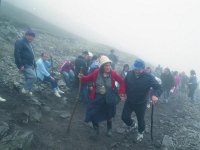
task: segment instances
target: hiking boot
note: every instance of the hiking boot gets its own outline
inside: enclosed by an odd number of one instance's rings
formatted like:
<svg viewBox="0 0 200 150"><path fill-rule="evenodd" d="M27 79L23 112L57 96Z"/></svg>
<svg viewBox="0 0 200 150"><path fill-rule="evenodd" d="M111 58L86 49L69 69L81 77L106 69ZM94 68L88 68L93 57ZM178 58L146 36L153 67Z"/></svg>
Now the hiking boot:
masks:
<svg viewBox="0 0 200 150"><path fill-rule="evenodd" d="M138 133L137 137L137 141L141 142L143 140L143 136L144 132L140 133Z"/></svg>
<svg viewBox="0 0 200 150"><path fill-rule="evenodd" d="M99 131L99 127L98 123L93 123L93 127L95 136L97 136L101 133Z"/></svg>
<svg viewBox="0 0 200 150"><path fill-rule="evenodd" d="M58 91L56 91L54 92L55 96L56 96L60 98L61 96Z"/></svg>
<svg viewBox="0 0 200 150"><path fill-rule="evenodd" d="M0 97L0 101L3 102L7 101L5 100L7 99L1 98L3 97Z"/></svg>
<svg viewBox="0 0 200 150"><path fill-rule="evenodd" d="M63 94L65 93L61 90L59 88L58 91L57 89L58 93Z"/></svg>
<svg viewBox="0 0 200 150"><path fill-rule="evenodd" d="M112 136L112 120L107 120L107 136L110 137Z"/></svg>

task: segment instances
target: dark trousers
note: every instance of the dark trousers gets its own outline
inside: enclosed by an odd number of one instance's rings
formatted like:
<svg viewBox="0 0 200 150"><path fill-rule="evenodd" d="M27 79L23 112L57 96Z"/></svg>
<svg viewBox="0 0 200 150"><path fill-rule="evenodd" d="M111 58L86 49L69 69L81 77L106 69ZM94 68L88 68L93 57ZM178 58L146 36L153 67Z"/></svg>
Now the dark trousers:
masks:
<svg viewBox="0 0 200 150"><path fill-rule="evenodd" d="M131 115L134 110L135 113L137 118L138 124L138 129L139 133L142 133L145 129L145 121L144 119L146 108L147 103L146 102L141 104L131 104L130 102L126 101L124 105L123 111L122 114L122 119L127 126L131 126L133 124L133 120L131 119Z"/></svg>
<svg viewBox="0 0 200 150"><path fill-rule="evenodd" d="M49 82L51 85L51 87L53 90L58 87L56 80L53 80L49 77L44 76L43 82L44 81Z"/></svg>
<svg viewBox="0 0 200 150"><path fill-rule="evenodd" d="M112 120L107 120L107 130L113 129L112 128ZM93 126L94 129L98 129L99 127L99 123L92 122Z"/></svg>

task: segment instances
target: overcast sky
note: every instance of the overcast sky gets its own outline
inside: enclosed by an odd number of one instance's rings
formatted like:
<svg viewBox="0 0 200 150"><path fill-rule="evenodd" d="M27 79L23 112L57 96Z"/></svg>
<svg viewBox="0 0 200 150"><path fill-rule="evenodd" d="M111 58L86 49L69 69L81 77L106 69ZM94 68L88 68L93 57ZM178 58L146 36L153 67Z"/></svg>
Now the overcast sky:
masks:
<svg viewBox="0 0 200 150"><path fill-rule="evenodd" d="M164 67L168 66L174 69L183 70L187 72L191 69L195 69L199 74L200 66L200 59L197 53L200 48L200 0L123 0L2 0L4 1L8 1L17 5L49 21L66 28L66 30L79 34L91 40L95 40L99 42L105 43L118 48L122 50L130 52L139 56L145 60L154 64L160 64Z"/></svg>

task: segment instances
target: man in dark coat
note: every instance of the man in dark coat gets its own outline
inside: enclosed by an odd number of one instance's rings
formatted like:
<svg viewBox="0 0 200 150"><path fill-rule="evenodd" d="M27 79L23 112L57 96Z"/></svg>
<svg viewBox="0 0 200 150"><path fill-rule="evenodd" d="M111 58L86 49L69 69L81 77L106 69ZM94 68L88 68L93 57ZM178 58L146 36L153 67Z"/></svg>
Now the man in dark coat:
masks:
<svg viewBox="0 0 200 150"><path fill-rule="evenodd" d="M115 69L115 65L117 64L118 60L118 59L114 52L116 52L112 49L110 52L110 54L108 56L109 58L112 62L112 68Z"/></svg>
<svg viewBox="0 0 200 150"><path fill-rule="evenodd" d="M149 91L152 87L153 91L151 99L153 104L157 103L158 98L161 94L162 90L160 85L154 76L145 72L145 65L143 61L139 59L134 62L132 69L134 70L129 71L125 79L126 91L127 99L124 105L124 106L122 114L122 119L126 125L130 127L135 128L136 126L135 122L131 119L131 115L134 110L135 113L137 118L138 124L138 128L139 134L138 132L137 140L140 141L143 139L143 134L145 130L145 119L144 121L145 111L147 106L147 102L149 97Z"/></svg>
<svg viewBox="0 0 200 150"><path fill-rule="evenodd" d="M33 48L31 44L31 43L34 39L35 38L35 34L32 30L28 30L25 34L25 36L21 39L16 41L15 46L14 52L15 62L19 71L23 73L25 77L25 82L24 86L22 90L22 93L27 94L25 93L30 93L28 94L32 95L32 90L33 84L36 79L35 66L35 58Z"/></svg>
<svg viewBox="0 0 200 150"><path fill-rule="evenodd" d="M175 82L173 77L169 68L165 68L163 73L161 75L162 84L163 94L164 98L167 104L169 98L170 92L171 89L175 86Z"/></svg>

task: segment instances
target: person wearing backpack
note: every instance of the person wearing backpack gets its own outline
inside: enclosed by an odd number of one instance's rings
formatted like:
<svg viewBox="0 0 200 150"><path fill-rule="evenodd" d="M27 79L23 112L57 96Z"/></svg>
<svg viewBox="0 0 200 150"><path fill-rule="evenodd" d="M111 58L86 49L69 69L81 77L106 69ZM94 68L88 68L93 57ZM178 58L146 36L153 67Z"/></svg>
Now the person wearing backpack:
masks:
<svg viewBox="0 0 200 150"><path fill-rule="evenodd" d="M33 85L36 80L36 74L35 69L36 67L35 62L35 58L33 49L32 44L31 44L35 37L35 33L31 30L27 30L29 31L26 31L25 36L21 39L16 41L15 44L14 49L14 53L15 63L17 67L19 70L19 72L23 73L23 74L25 78L25 83L22 89L22 93L25 94L29 94L30 96L32 95L32 91Z"/></svg>
<svg viewBox="0 0 200 150"><path fill-rule="evenodd" d="M149 98L149 92L152 87L152 93L151 100L154 105L158 100L158 97L162 94L161 86L155 78L155 77L150 74L145 72L145 64L143 60L139 59L137 59L133 64L132 69L128 73L125 79L125 84L127 99L125 102L123 109L122 115L122 119L125 124L129 127L133 129L137 126L135 122L131 117L132 112L135 112L137 118L138 124L138 131L137 140L140 141L143 139L143 135L145 130L145 122L144 118L148 100Z"/></svg>

